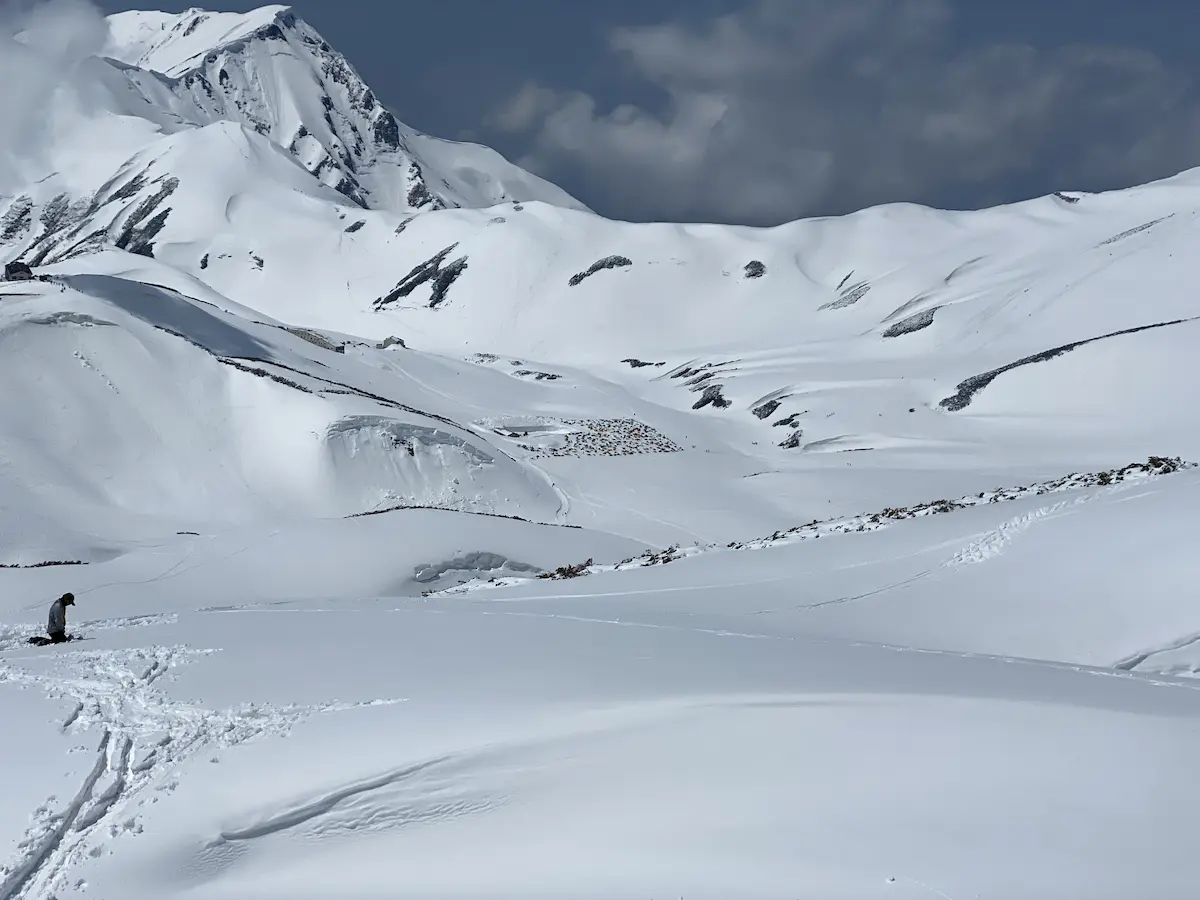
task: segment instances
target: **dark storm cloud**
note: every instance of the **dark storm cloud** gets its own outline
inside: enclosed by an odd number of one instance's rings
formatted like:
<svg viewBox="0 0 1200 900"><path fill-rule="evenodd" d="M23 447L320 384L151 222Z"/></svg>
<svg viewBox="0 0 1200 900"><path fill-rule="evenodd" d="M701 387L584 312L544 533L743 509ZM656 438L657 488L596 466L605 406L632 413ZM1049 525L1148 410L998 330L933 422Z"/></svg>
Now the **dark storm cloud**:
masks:
<svg viewBox="0 0 1200 900"><path fill-rule="evenodd" d="M1016 183L1064 188L1127 183L1166 175L1200 162L1200 117L1192 80L1144 49L1080 45L1035 48L1023 43L955 43L951 6L941 0L862 0L837 4L819 0L765 0L743 11L696 24L670 23L612 30L608 44L614 60L668 98L662 110L624 103L604 111L588 93L529 82L495 111L488 124L529 142L520 163L546 176L588 185L583 196L600 210L626 217L770 223L806 214L840 212L886 201L997 201Z"/></svg>

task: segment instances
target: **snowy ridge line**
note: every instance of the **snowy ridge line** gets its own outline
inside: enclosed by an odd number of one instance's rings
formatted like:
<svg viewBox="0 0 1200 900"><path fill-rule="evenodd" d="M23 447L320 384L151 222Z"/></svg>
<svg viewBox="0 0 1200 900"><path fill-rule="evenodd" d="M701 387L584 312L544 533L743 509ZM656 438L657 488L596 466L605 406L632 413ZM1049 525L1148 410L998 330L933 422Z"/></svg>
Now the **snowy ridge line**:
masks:
<svg viewBox="0 0 1200 900"><path fill-rule="evenodd" d="M523 522L530 524L577 529L582 530L583 526L553 522L541 522L516 515L463 509L415 504L400 504L376 510L371 510L348 514L344 518L358 518L411 510L432 510L478 516L506 519Z"/></svg>
<svg viewBox="0 0 1200 900"><path fill-rule="evenodd" d="M603 572L665 564L696 555L724 550L758 550L782 544L815 539L828 535L872 532L888 527L895 522L980 506L1093 487L1107 487L1132 480L1158 477L1194 468L1200 464L1176 458L1152 456L1144 463L1131 463L1121 468L1091 473L1074 473L1051 481L1013 488L1002 488L956 499L931 501L910 507L892 507L874 513L845 518L818 520L764 537L743 542L733 541L725 545L694 545L686 547L674 545L662 550L652 550L611 565L595 565L589 560L579 563L563 565L552 571L539 574L535 578L559 580ZM501 581L473 581L440 591L425 592L425 596L462 593L493 587L506 586L530 580L511 575ZM948 565L961 564L970 560L956 556Z"/></svg>
<svg viewBox="0 0 1200 900"><path fill-rule="evenodd" d="M308 393L317 393L291 381L264 371L251 368L244 363L257 363L261 365L273 366L293 373L297 375L343 389L363 398L372 400L387 406L444 423L465 432L471 431L462 425L442 415L422 410L362 389L344 383L305 372L277 361L251 357L222 356L216 355L218 361L258 376L267 378Z"/></svg>
<svg viewBox="0 0 1200 900"><path fill-rule="evenodd" d="M1137 653L1114 663L1112 667L1118 670L1132 672L1139 670L1148 661L1156 656L1184 649L1200 643L1200 633L1184 636L1164 645ZM1172 667L1164 670L1148 670L1162 674L1172 675L1176 673ZM1195 667L1187 666L1186 669L1190 672L1196 672Z"/></svg>
<svg viewBox="0 0 1200 900"><path fill-rule="evenodd" d="M931 501L910 507L892 507L874 513L852 517L813 522L775 533L768 537L746 542L730 542L729 549L759 549L794 539L799 540L818 538L823 534L841 534L880 530L892 522L951 512L963 509L1091 487L1104 487L1133 479L1161 476L1196 467L1200 464L1180 459L1152 456L1144 463L1131 463L1121 468L1092 473L1073 473L1051 481L1013 488L1002 488L956 499Z"/></svg>

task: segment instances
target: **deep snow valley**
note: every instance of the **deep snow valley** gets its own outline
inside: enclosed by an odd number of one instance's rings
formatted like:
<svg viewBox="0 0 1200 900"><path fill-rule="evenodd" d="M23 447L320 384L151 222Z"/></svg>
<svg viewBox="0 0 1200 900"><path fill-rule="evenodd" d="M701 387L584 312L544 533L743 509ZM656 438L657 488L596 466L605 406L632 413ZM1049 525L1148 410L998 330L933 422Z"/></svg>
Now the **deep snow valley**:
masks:
<svg viewBox="0 0 1200 900"><path fill-rule="evenodd" d="M1195 241L1200 237L1200 171L1105 195L1065 191L996 209L956 213L900 204L769 228L613 222L486 148L423 136L392 117L339 53L286 7L247 13L124 13L110 18L110 47L87 63L97 105L66 128L19 190L0 198L0 263L26 263L35 277L0 284L0 900L473 897L1064 898L1190 897L1200 873L1190 825L1200 800L1191 752L1200 740L1200 563L1192 549L1200 515ZM68 645L35 647L51 600L72 590Z"/></svg>

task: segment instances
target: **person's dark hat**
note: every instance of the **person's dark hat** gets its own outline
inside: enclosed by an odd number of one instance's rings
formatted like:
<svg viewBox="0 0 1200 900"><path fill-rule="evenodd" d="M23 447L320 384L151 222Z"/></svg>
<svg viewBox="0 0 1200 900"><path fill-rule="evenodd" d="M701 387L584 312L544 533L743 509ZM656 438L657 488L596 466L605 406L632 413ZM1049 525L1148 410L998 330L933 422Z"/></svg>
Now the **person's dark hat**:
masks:
<svg viewBox="0 0 1200 900"><path fill-rule="evenodd" d="M64 605L74 605L74 596L72 592L67 592L62 595L61 599Z"/></svg>

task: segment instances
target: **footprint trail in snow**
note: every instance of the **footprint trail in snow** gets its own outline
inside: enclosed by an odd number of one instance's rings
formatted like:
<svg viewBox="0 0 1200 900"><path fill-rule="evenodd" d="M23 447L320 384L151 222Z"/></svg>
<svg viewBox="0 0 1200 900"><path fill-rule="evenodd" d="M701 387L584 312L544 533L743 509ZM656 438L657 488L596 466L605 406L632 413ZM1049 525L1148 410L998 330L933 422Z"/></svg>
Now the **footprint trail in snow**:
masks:
<svg viewBox="0 0 1200 900"><path fill-rule="evenodd" d="M180 766L205 749L226 749L261 738L287 735L296 724L313 715L405 702L400 699L308 705L278 705L250 703L218 711L168 697L159 684L177 667L220 651L174 646L153 646L136 649L56 653L56 671L51 677L0 661L0 684L36 687L52 698L73 701L73 708L61 724L62 731L74 734L96 730L99 735L94 764L73 797L59 809L52 809L53 798L38 808L13 860L0 869L0 900L29 900L51 896L68 885L76 866L103 853L106 842L141 830L137 812L157 792L175 790Z"/></svg>

